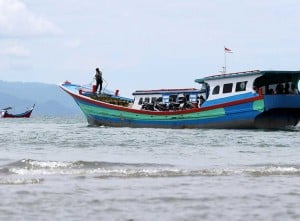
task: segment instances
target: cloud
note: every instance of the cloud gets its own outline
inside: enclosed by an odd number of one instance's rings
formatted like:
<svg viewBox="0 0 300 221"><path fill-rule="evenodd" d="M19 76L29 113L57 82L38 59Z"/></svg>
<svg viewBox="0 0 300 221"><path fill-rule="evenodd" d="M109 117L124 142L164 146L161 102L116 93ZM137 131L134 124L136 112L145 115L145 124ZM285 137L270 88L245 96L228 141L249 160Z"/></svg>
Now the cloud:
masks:
<svg viewBox="0 0 300 221"><path fill-rule="evenodd" d="M31 54L29 50L22 46L18 45L14 45L10 47L5 50L5 54L10 56L21 57L27 57L31 55L29 54Z"/></svg>
<svg viewBox="0 0 300 221"><path fill-rule="evenodd" d="M27 36L51 35L55 35L61 33L61 29L51 22L46 19L31 12L24 2L20 0L0 0L0 36L10 36L14 37Z"/></svg>

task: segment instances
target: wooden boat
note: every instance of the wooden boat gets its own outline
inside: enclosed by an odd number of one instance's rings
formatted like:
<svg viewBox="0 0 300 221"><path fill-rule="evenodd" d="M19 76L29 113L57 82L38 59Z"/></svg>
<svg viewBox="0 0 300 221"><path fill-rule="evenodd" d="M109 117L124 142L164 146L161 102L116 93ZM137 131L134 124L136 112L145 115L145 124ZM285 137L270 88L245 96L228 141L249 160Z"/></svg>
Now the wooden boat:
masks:
<svg viewBox="0 0 300 221"><path fill-rule="evenodd" d="M140 90L133 93L134 99L125 98L113 93L106 93L99 95L95 94L92 90L69 82L66 82L60 85L63 90L73 97L78 106L80 107L90 125L99 125L119 127L171 128L257 128L276 129L288 128L296 126L300 119L300 96L298 92L298 85L300 77L300 71L262 71L256 70L250 71L215 75L194 80L200 84L199 89L173 89L151 90ZM285 89L283 85L287 85Z"/></svg>
<svg viewBox="0 0 300 221"><path fill-rule="evenodd" d="M14 114L7 112L12 109L12 107L8 107L1 110L0 111L1 115L0 116L3 118L28 118L30 117L33 110L35 106L34 104L30 109L22 113L18 114Z"/></svg>

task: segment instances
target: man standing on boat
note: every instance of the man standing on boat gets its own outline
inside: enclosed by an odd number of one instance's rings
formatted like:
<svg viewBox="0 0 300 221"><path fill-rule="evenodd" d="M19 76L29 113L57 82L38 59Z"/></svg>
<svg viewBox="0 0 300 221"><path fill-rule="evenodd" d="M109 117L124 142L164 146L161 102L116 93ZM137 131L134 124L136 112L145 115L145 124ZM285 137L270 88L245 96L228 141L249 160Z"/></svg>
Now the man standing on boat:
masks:
<svg viewBox="0 0 300 221"><path fill-rule="evenodd" d="M96 79L96 94L98 90L99 85L100 86L99 93L101 93L102 89L103 80L102 76L102 72L98 69L100 68L96 68L95 81Z"/></svg>

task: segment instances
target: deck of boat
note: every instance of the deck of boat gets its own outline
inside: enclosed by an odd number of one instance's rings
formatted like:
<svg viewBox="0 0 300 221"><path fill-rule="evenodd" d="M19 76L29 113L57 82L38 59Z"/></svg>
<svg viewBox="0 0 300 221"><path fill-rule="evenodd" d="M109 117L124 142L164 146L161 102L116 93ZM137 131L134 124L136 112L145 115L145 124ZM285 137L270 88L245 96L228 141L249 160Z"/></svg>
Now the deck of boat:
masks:
<svg viewBox="0 0 300 221"><path fill-rule="evenodd" d="M92 99L107 103L111 104L125 107L129 107L132 102L129 100L121 99L120 97L114 96L107 94L94 94L90 96Z"/></svg>

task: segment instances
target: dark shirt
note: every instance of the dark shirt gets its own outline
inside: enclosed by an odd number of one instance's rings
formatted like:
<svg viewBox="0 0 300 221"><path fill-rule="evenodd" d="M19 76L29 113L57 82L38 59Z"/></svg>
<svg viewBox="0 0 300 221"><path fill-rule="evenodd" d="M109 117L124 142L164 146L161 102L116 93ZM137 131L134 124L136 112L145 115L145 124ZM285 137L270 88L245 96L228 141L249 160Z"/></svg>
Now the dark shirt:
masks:
<svg viewBox="0 0 300 221"><path fill-rule="evenodd" d="M284 88L282 84L278 84L276 87L276 94L283 94L284 90Z"/></svg>
<svg viewBox="0 0 300 221"><path fill-rule="evenodd" d="M101 72L97 72L95 75L95 77L96 81L101 82L103 81Z"/></svg>

